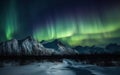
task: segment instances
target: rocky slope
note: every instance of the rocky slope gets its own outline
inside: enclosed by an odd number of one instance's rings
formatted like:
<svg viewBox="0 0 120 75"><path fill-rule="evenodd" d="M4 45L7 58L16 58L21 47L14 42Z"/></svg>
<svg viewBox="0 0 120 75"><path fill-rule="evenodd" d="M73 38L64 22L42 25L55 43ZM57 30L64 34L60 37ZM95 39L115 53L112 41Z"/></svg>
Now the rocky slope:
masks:
<svg viewBox="0 0 120 75"><path fill-rule="evenodd" d="M63 54L68 54L69 55L69 54L76 54L77 52L71 48L69 47L66 47L66 46L62 45L62 43L60 44L60 42L56 42L56 40L54 40L53 42L50 43L46 43L46 45L51 45L51 48L48 47L46 46L44 46L45 44L42 44L31 37L31 36L27 37L25 39L22 39L22 40L16 40L16 39L9 40L10 41L2 42L2 43L0 43L0 55L63 55ZM51 45L51 43L57 44L56 45L58 49L55 48L52 48L52 45L55 47L53 44Z"/></svg>
<svg viewBox="0 0 120 75"><path fill-rule="evenodd" d="M115 53L120 54L120 45L116 44L110 44L108 45L104 48L93 46L91 47L87 46L83 47L81 46L77 46L73 48L72 48L69 46L61 42L60 40L56 39L50 42L46 41L39 42L34 39L30 36L26 37L25 39L19 40L14 39L4 42L0 43L0 55L68 55L83 54L103 54L107 53L111 54Z"/></svg>

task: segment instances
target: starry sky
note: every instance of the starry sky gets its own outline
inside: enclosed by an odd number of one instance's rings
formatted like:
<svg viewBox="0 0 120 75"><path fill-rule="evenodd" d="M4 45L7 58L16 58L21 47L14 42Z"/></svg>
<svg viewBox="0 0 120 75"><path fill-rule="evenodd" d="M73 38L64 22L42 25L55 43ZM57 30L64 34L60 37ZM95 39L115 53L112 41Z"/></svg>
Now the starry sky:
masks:
<svg viewBox="0 0 120 75"><path fill-rule="evenodd" d="M72 46L76 46L80 45L85 46L91 46L93 45L104 46L110 43L119 43L120 45L120 1L116 0L0 0L0 41L4 41L14 39L14 38L19 39L25 38L27 36L33 36L36 40L40 41L45 40L50 41L55 39L59 39L65 43Z"/></svg>

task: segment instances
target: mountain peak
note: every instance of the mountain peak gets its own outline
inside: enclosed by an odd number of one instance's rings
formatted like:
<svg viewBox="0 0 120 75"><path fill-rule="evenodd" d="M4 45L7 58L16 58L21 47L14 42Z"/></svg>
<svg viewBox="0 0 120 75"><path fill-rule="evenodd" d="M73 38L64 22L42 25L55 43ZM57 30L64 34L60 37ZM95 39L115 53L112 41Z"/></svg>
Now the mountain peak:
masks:
<svg viewBox="0 0 120 75"><path fill-rule="evenodd" d="M61 41L57 39L53 40L52 42L57 44L60 43L61 43Z"/></svg>
<svg viewBox="0 0 120 75"><path fill-rule="evenodd" d="M34 40L35 39L31 36L27 36L24 40L28 40L26 39L30 40Z"/></svg>
<svg viewBox="0 0 120 75"><path fill-rule="evenodd" d="M49 42L42 41L43 46L47 48L52 48L56 50L58 50L58 44L62 42L57 39L54 40Z"/></svg>

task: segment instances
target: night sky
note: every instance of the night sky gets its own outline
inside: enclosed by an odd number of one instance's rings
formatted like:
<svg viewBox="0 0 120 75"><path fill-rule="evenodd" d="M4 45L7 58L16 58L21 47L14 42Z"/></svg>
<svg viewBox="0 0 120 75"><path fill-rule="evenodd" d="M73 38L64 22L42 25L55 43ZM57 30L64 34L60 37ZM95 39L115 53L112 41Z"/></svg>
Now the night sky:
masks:
<svg viewBox="0 0 120 75"><path fill-rule="evenodd" d="M117 0L0 0L0 41L4 41L9 40L16 38L17 39L21 39L26 37L30 35L34 37L37 41L47 40L47 41L55 39L59 39L65 43L66 43L72 46L82 45L83 46L90 46L95 45L102 46L106 45L110 43L120 43L120 2Z"/></svg>

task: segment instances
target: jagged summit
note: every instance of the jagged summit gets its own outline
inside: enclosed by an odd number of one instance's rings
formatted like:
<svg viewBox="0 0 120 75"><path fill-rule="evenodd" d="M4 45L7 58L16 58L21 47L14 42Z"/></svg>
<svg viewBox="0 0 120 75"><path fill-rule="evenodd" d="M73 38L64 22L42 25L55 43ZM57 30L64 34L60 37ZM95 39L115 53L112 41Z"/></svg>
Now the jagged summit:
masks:
<svg viewBox="0 0 120 75"><path fill-rule="evenodd" d="M58 48L58 45L64 45L60 40L56 39L54 40L49 42L43 41L42 42L43 46L47 48L52 48L56 50L58 50L59 46Z"/></svg>
<svg viewBox="0 0 120 75"><path fill-rule="evenodd" d="M60 54L68 54L66 55L71 54L77 54L78 52L77 51L72 49L71 47L67 46L62 42L58 39L56 39L50 42L44 43L43 42L43 46L47 48L51 48L57 51L59 51Z"/></svg>
<svg viewBox="0 0 120 75"><path fill-rule="evenodd" d="M32 41L35 40L32 36L28 36L23 39L21 40L23 41L28 40Z"/></svg>
<svg viewBox="0 0 120 75"><path fill-rule="evenodd" d="M120 54L120 45L116 44L110 44L108 45L104 48L93 46L91 47L87 46L83 47L81 46L77 46L73 48L72 48L69 46L65 44L58 39L56 39L52 41L45 41L39 42L32 37L33 36L29 36L21 40L14 39L3 42L0 43L0 55L65 55L80 54L95 54L110 53L110 54L115 53Z"/></svg>
<svg viewBox="0 0 120 75"><path fill-rule="evenodd" d="M57 54L62 54L66 53L64 54L69 54L71 52L72 54L72 49L69 50L69 49L64 46L63 46L62 42L61 42L58 40L57 39L51 42L47 42L43 44L35 40L32 36L29 36L21 40L18 40L14 39L1 43L0 46L0 55L54 55L52 54L57 55L55 54L59 55Z"/></svg>

